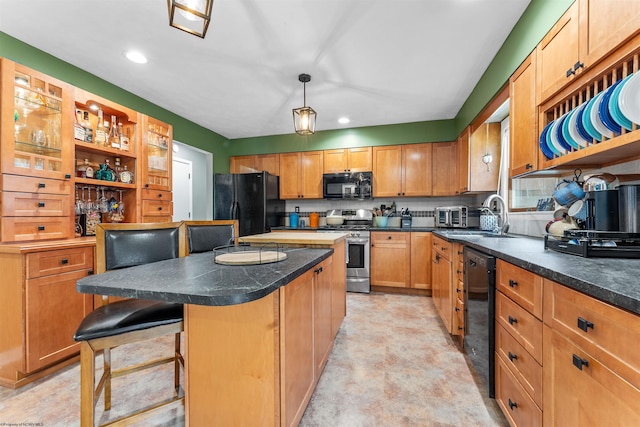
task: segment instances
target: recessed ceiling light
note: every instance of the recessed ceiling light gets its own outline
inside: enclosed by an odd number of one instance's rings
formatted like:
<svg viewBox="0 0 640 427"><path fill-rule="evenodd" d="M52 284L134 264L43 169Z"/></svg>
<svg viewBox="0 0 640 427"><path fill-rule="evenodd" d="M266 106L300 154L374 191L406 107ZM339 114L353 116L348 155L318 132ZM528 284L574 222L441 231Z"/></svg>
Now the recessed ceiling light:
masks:
<svg viewBox="0 0 640 427"><path fill-rule="evenodd" d="M341 117L343 118L339 118L338 121L341 124L346 124L350 122L350 119L346 117Z"/></svg>
<svg viewBox="0 0 640 427"><path fill-rule="evenodd" d="M126 58L135 63L142 64L143 64L148 62L147 58L141 53L137 51L126 51L125 54Z"/></svg>

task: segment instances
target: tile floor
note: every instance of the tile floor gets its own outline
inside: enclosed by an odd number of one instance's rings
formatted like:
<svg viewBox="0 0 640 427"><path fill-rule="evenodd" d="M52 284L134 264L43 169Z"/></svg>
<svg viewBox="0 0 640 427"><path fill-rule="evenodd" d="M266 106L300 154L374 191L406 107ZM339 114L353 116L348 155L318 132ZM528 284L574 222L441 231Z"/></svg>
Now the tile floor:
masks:
<svg viewBox="0 0 640 427"><path fill-rule="evenodd" d="M348 293L348 315L339 333L324 372L300 424L305 427L344 426L504 426L508 425L497 406L476 383L480 379L468 366L469 358L458 350L455 343L445 332L429 298L403 295L374 293L368 295ZM79 426L79 368L77 363L49 377L16 390L0 387L0 426L15 423L30 423L47 427ZM158 395L171 391L171 367L165 366L154 370L114 380L113 408L110 414L102 414L101 422L118 416L117 412L126 411L139 393L149 395L149 384ZM183 407L162 411L137 425L165 427L185 425ZM148 357L150 345L116 349L113 360L133 361L142 354ZM171 340L159 339L151 351L160 353L170 351Z"/></svg>

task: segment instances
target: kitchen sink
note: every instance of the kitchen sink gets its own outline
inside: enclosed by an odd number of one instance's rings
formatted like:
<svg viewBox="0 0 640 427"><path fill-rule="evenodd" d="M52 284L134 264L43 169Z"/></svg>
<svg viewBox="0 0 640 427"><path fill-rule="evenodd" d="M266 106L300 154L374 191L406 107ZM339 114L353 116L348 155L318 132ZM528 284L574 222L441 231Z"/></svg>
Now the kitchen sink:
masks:
<svg viewBox="0 0 640 427"><path fill-rule="evenodd" d="M484 231L478 230L469 230L465 231L456 231L451 234L457 236L481 237L496 238L513 238L514 236L506 234L501 234Z"/></svg>

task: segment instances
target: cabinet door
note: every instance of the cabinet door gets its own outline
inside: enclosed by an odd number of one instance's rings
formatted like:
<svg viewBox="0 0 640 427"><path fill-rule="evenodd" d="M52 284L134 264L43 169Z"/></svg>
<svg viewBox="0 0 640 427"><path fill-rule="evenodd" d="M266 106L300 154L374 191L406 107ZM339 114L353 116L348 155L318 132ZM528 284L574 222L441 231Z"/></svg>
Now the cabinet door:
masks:
<svg viewBox="0 0 640 427"><path fill-rule="evenodd" d="M510 90L510 176L513 177L537 170L539 153L538 144L537 110L536 93L536 51L534 51L513 74L509 82Z"/></svg>
<svg viewBox="0 0 640 427"><path fill-rule="evenodd" d="M314 378L318 379L327 361L332 344L333 337L332 330L332 263L330 258L315 269L316 273L314 284L314 367L315 371Z"/></svg>
<svg viewBox="0 0 640 427"><path fill-rule="evenodd" d="M537 48L537 101L541 103L573 80L576 75L571 72L579 58L578 32L579 28L578 15L578 2L575 2L560 19L541 41Z"/></svg>
<svg viewBox="0 0 640 427"><path fill-rule="evenodd" d="M281 321L281 366L281 409L282 425L287 426L297 425L303 415L306 405L312 394L314 382L314 356L313 335L314 331L313 314L313 283L315 272L311 269L298 278L281 289L280 317Z"/></svg>
<svg viewBox="0 0 640 427"><path fill-rule="evenodd" d="M451 333L452 329L452 275L451 271L452 265L451 261L436 252L432 252L432 258L433 262L432 267L433 281L432 285L433 291L432 296L434 304L448 332Z"/></svg>
<svg viewBox="0 0 640 427"><path fill-rule="evenodd" d="M322 186L323 162L323 151L313 151L311 152L302 152L300 159L300 174L301 194L306 199L322 199L323 195Z"/></svg>
<svg viewBox="0 0 640 427"><path fill-rule="evenodd" d="M348 168L350 172L368 172L372 171L372 147L359 147L357 148L349 148L347 151L347 160Z"/></svg>
<svg viewBox="0 0 640 427"><path fill-rule="evenodd" d="M294 199L298 198L302 195L299 190L301 177L299 165L300 163L300 153L282 153L279 160L280 164L280 199Z"/></svg>
<svg viewBox="0 0 640 427"><path fill-rule="evenodd" d="M433 144L428 143L424 144L413 144L402 146L403 163L402 178L402 196L426 196L431 195L432 189L432 175L431 171L432 159L432 148Z"/></svg>
<svg viewBox="0 0 640 427"><path fill-rule="evenodd" d="M474 192L496 192L498 184L498 176L501 151L500 146L501 142L501 127L500 123L485 123L472 133L469 146L469 156L468 175L469 191ZM486 154L490 155L493 160L489 163L485 164L483 159Z"/></svg>
<svg viewBox="0 0 640 427"><path fill-rule="evenodd" d="M464 193L470 190L469 179L469 149L471 133L469 125L459 136L457 140L457 152L458 160L457 164L458 172L458 186L457 193Z"/></svg>
<svg viewBox="0 0 640 427"><path fill-rule="evenodd" d="M638 33L640 29L640 3L636 0L579 0L580 26L580 59L587 68L592 65L630 37Z"/></svg>
<svg viewBox="0 0 640 427"><path fill-rule="evenodd" d="M0 124L1 148L1 161L3 173L58 179L70 179L74 173L74 166L72 149L73 133L73 119L74 115L72 87L64 83L6 59L2 59L1 64L2 77L0 98L1 106Z"/></svg>
<svg viewBox="0 0 640 427"><path fill-rule="evenodd" d="M346 315L346 242L343 241L333 246L334 252L332 256L332 306L332 337L335 337Z"/></svg>
<svg viewBox="0 0 640 427"><path fill-rule="evenodd" d="M234 156L230 157L230 173L248 173L256 171L255 164L255 156L251 155L247 156Z"/></svg>
<svg viewBox="0 0 640 427"><path fill-rule="evenodd" d="M406 287L410 287L410 234L406 233L390 232L391 233L373 232L371 236L371 284L377 286Z"/></svg>
<svg viewBox="0 0 640 427"><path fill-rule="evenodd" d="M255 169L258 171L265 171L275 176L279 176L280 172L279 165L279 154L267 154L263 155L255 155Z"/></svg>
<svg viewBox="0 0 640 427"><path fill-rule="evenodd" d="M172 167L172 126L150 117L144 116L142 123L142 130L143 134L142 143L142 157L144 162L143 171L143 186L146 188L172 191L171 171Z"/></svg>
<svg viewBox="0 0 640 427"><path fill-rule="evenodd" d="M63 359L79 351L79 344L73 340L73 336L82 319L93 309L92 296L88 294L81 294L76 291L76 281L88 275L88 270L82 270L62 274L26 280L26 315L27 371L31 372Z"/></svg>
<svg viewBox="0 0 640 427"><path fill-rule="evenodd" d="M433 144L432 177L432 196L442 196L455 195L458 184L456 143L454 142L447 142L445 143L437 143Z"/></svg>
<svg viewBox="0 0 640 427"><path fill-rule="evenodd" d="M348 168L348 157L346 149L336 149L332 150L324 150L324 173L335 173L346 172Z"/></svg>
<svg viewBox="0 0 640 427"><path fill-rule="evenodd" d="M431 257L432 235L430 232L411 232L411 287L419 289L431 289L431 263L432 265Z"/></svg>
<svg viewBox="0 0 640 427"><path fill-rule="evenodd" d="M382 147L373 147L373 197L392 197L401 195L402 189L402 146L384 146Z"/></svg>
<svg viewBox="0 0 640 427"><path fill-rule="evenodd" d="M611 371L608 367L560 334L544 325L544 340L543 387L544 391L543 408L544 425L553 426L583 425L600 426L640 426L640 390Z"/></svg>

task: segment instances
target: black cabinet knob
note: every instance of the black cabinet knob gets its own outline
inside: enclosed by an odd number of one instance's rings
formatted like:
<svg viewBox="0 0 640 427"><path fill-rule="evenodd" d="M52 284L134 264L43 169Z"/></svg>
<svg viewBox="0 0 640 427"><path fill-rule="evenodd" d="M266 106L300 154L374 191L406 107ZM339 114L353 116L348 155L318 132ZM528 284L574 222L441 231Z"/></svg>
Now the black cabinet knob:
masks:
<svg viewBox="0 0 640 427"><path fill-rule="evenodd" d="M581 68L584 68L584 65L586 65L579 60L574 64L573 70L576 71Z"/></svg>
<svg viewBox="0 0 640 427"><path fill-rule="evenodd" d="M61 262L62 265L65 265L69 263L69 260L65 258L66 259L62 259Z"/></svg>
<svg viewBox="0 0 640 427"><path fill-rule="evenodd" d="M516 324L518 323L517 319L509 315L508 318L508 320L509 324L514 325L512 324Z"/></svg>
<svg viewBox="0 0 640 427"><path fill-rule="evenodd" d="M578 328L579 328L585 332L588 332L588 328L594 329L594 324L591 322L581 317L578 317L577 322L577 324Z"/></svg>
<svg viewBox="0 0 640 427"><path fill-rule="evenodd" d="M514 402L510 399L508 399L508 404L510 409L513 410L517 408L518 406L516 402Z"/></svg>
<svg viewBox="0 0 640 427"><path fill-rule="evenodd" d="M514 280L510 279L509 280L509 286L512 287L512 288L517 286L518 284L518 282Z"/></svg>
<svg viewBox="0 0 640 427"><path fill-rule="evenodd" d="M567 78L576 73L572 68L569 68L566 73L566 76Z"/></svg>
<svg viewBox="0 0 640 427"><path fill-rule="evenodd" d="M583 366L588 367L588 361L585 359L583 359L578 356L574 354L573 355L573 365L581 371Z"/></svg>
<svg viewBox="0 0 640 427"><path fill-rule="evenodd" d="M44 188L46 187L45 183L38 183L38 188Z"/></svg>
<svg viewBox="0 0 640 427"><path fill-rule="evenodd" d="M533 167L533 165L529 163L527 163L525 167L527 170L532 169Z"/></svg>
<svg viewBox="0 0 640 427"><path fill-rule="evenodd" d="M71 174L65 174L65 179L70 179L71 178Z"/></svg>
<svg viewBox="0 0 640 427"><path fill-rule="evenodd" d="M38 202L38 207L41 208L45 207L45 203L43 202Z"/></svg>
<svg viewBox="0 0 640 427"><path fill-rule="evenodd" d="M508 356L509 360L513 362L513 361L518 359L517 355L514 354L510 352L508 352Z"/></svg>
<svg viewBox="0 0 640 427"><path fill-rule="evenodd" d="M38 226L38 231L43 231L45 230L45 226L41 225Z"/></svg>

